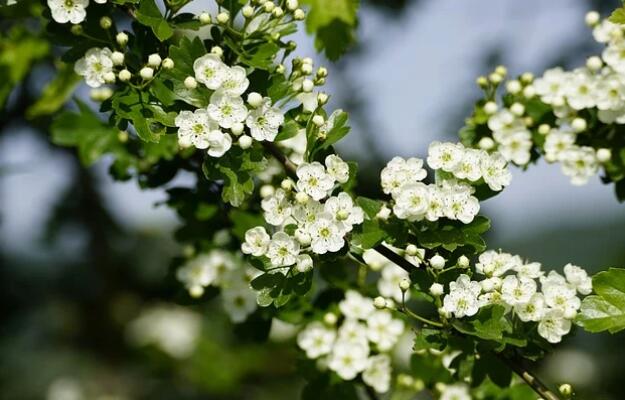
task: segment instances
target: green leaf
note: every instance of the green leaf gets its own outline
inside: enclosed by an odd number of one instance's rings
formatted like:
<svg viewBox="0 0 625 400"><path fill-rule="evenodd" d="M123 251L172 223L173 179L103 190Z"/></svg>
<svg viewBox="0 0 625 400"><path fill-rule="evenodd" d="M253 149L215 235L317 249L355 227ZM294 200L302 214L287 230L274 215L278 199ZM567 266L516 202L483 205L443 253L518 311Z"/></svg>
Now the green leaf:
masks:
<svg viewBox="0 0 625 400"><path fill-rule="evenodd" d="M54 113L63 106L81 80L81 77L74 72L72 65L66 64L61 64L58 69L58 73L44 88L38 100L27 109L26 114L28 118L33 118Z"/></svg>
<svg viewBox="0 0 625 400"><path fill-rule="evenodd" d="M585 298L582 303L580 313L577 318L576 322L586 330L593 333L597 332L608 331L611 333L615 333L625 329L625 269L610 268L609 270L600 272L593 277L593 289L596 295L592 295Z"/></svg>
<svg viewBox="0 0 625 400"><path fill-rule="evenodd" d="M357 25L357 12L359 5L359 0L304 0L303 3L310 6L306 21L307 32L315 34L315 44L318 50L324 50L329 59L334 60L338 59L353 42L355 37L354 32Z"/></svg>
<svg viewBox="0 0 625 400"><path fill-rule="evenodd" d="M478 337L482 339L499 341L503 339L505 333L512 333L512 326L510 322L505 316L505 308L500 305L492 305L481 308L477 315L468 320L456 320L452 323L455 328L462 333Z"/></svg>
<svg viewBox="0 0 625 400"><path fill-rule="evenodd" d="M361 231L352 235L352 244L367 249L374 247L384 241L388 236L387 232L383 230L377 221L373 220L365 220L361 227Z"/></svg>
<svg viewBox="0 0 625 400"><path fill-rule="evenodd" d="M613 11L609 18L608 18L610 22L617 24L625 24L625 7L621 7Z"/></svg>
<svg viewBox="0 0 625 400"><path fill-rule="evenodd" d="M66 111L53 121L50 129L52 138L52 142L60 146L77 147L80 159L84 165L89 166L99 159L102 155L108 152L126 152L118 139L118 130L109 126L98 119L88 106L78 100L79 113Z"/></svg>
<svg viewBox="0 0 625 400"><path fill-rule="evenodd" d="M432 349L439 350L443 350L447 344L447 342L443 336L440 330L433 329L427 328L422 328L416 332L415 337L413 349L415 351L428 350Z"/></svg>
<svg viewBox="0 0 625 400"><path fill-rule="evenodd" d="M245 234L248 230L257 226L261 226L265 223L264 219L261 214L242 211L237 209L233 209L229 214L230 219L234 225L232 229L232 234L236 237L241 241L245 241Z"/></svg>
<svg viewBox="0 0 625 400"><path fill-rule="evenodd" d="M147 142L158 142L161 135L165 133L165 127L171 127L175 126L175 122L176 112L167 113L159 106L154 104L150 97L149 93L128 87L124 90L116 92L110 100L111 105L115 112L115 118L130 121L141 139Z"/></svg>
<svg viewBox="0 0 625 400"><path fill-rule="evenodd" d="M281 128L279 132L274 141L280 141L289 139L297 135L297 134L301 128L299 124L293 120L290 120L284 124Z"/></svg>
<svg viewBox="0 0 625 400"><path fill-rule="evenodd" d="M369 219L374 219L378 213L381 209L384 203L381 201L371 199L364 197L360 196L356 198L356 202L363 210Z"/></svg>
<svg viewBox="0 0 625 400"><path fill-rule="evenodd" d="M165 41L173 35L174 31L173 29L164 18L154 0L141 0L139 8L136 13L137 20L142 24L150 27L157 38L161 41Z"/></svg>

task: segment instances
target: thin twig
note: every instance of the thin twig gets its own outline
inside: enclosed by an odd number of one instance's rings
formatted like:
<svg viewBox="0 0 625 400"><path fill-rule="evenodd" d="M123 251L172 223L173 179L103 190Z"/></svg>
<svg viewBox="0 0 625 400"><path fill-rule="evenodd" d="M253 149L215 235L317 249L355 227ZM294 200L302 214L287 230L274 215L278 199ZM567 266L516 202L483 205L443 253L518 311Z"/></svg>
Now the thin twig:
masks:
<svg viewBox="0 0 625 400"><path fill-rule="evenodd" d="M562 400L561 397L556 394L552 391L535 375L524 366L522 362L508 357L500 353L495 353L497 357L519 376L538 394L545 400Z"/></svg>

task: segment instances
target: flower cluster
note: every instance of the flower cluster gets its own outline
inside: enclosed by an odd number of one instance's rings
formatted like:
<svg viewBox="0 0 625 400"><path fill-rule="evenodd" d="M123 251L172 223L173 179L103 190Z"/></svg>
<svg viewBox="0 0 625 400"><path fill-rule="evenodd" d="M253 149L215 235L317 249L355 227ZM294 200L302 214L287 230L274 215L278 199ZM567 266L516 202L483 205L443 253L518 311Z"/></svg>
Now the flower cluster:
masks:
<svg viewBox="0 0 625 400"><path fill-rule="evenodd" d="M449 283L449 293L445 295L441 312L459 318L475 315L481 307L493 304L503 305L506 310L524 322L537 322L538 334L551 343L558 343L564 335L568 334L571 328L571 322L576 316L582 302L576 294L587 295L592 292L592 281L584 269L568 263L564 268L564 276L555 271L551 271L546 275L539 262L524 263L520 256L490 250L481 254L475 268L476 272L486 277L480 281L475 281L465 274L460 275L455 282Z"/></svg>
<svg viewBox="0 0 625 400"><path fill-rule="evenodd" d="M47 4L50 9L52 17L56 22L62 24L70 22L72 24L78 24L85 20L86 16L86 9L89 4L89 0L47 0ZM106 3L107 0L93 0L97 3L102 4Z"/></svg>
<svg viewBox="0 0 625 400"><path fill-rule="evenodd" d="M437 184L426 184L421 182L427 175L421 159L415 158L404 159L400 157L393 158L381 172L381 184L384 192L391 195L394 201L393 212L398 218L413 221L426 220L435 221L443 217L469 224L478 213L480 208L478 200L473 194L475 190L473 186L485 182L492 190L499 191L510 183L511 177L506 161L497 153L489 154L484 151L465 148L462 144L433 142L429 147L427 162L430 167L443 172L437 175Z"/></svg>
<svg viewBox="0 0 625 400"><path fill-rule="evenodd" d="M300 348L305 351L308 358L317 360L319 366L326 366L344 380L354 380L360 373L364 383L370 386L379 393L387 392L390 388L391 374L391 359L388 353L395 345L406 329L403 320L394 319L389 310L375 310L372 299L364 297L356 291L350 290L345 293L345 298L337 305L341 315L332 314L324 316L324 322L317 321L309 323L298 335L297 342Z"/></svg>
<svg viewBox="0 0 625 400"><path fill-rule="evenodd" d="M495 146L505 159L521 166L527 165L531 159L531 151L535 146L542 151L547 162L560 162L563 173L570 178L572 185L582 185L598 173L600 166L612 159L612 149L590 144L590 124L597 122L605 124L625 124L625 37L623 27L606 20L600 21L597 13L588 13L587 21L593 28L593 35L597 42L607 44L601 55L588 58L585 66L568 71L558 67L547 70L535 80L530 74L524 74L520 80L509 80L506 85L507 91L518 100L497 112L498 106L491 101L484 104L484 111L490 115L487 124L492 133L493 142L484 137L479 146L490 149ZM537 97L553 113L554 121L537 126L524 104Z"/></svg>
<svg viewBox="0 0 625 400"><path fill-rule="evenodd" d="M340 192L335 196L329 196L334 189L336 183L345 183L349 178L349 169L347 164L336 155L329 155L325 160L325 166L318 162L302 163L297 169L298 181L293 185L287 180L287 190L279 188L262 200L261 204L266 222L275 227L275 232L271 237L264 227L255 227L246 232L245 241L242 245L242 252L257 257L266 257L273 267L288 267L296 264L297 270L302 272L312 268L312 258L307 252L322 254L339 251L345 244L345 235L351 231L354 225L362 223L364 216L363 210L355 205L351 197L346 192Z"/></svg>
<svg viewBox="0 0 625 400"><path fill-rule="evenodd" d="M177 279L184 284L192 297L201 297L206 287L213 286L221 289L223 307L233 322L242 322L257 308L256 293L251 287L249 282L261 273L250 266L246 266L241 257L222 250L215 249L198 255L188 261L177 270L176 275Z"/></svg>

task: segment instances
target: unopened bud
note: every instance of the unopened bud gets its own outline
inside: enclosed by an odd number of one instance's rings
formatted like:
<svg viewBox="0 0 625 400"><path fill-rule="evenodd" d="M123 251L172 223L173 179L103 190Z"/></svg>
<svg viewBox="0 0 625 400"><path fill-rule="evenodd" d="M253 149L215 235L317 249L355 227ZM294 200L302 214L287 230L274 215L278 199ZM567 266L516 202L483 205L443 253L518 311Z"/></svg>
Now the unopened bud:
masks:
<svg viewBox="0 0 625 400"><path fill-rule="evenodd" d="M206 12L202 12L199 16L199 20L202 25L206 25L211 23L211 18L210 14Z"/></svg>
<svg viewBox="0 0 625 400"><path fill-rule="evenodd" d="M162 62L162 68L168 70L173 69L175 65L173 60L172 59L168 57L169 58L165 58Z"/></svg>
<svg viewBox="0 0 625 400"><path fill-rule="evenodd" d="M128 35L124 32L119 32L116 36L116 41L120 46L124 47L128 42Z"/></svg>
<svg viewBox="0 0 625 400"><path fill-rule="evenodd" d="M112 22L111 18L107 16L103 16L100 20L99 23L101 28L103 29L107 29L111 28L112 24Z"/></svg>
<svg viewBox="0 0 625 400"><path fill-rule="evenodd" d="M153 75L154 71L152 68L148 67L145 67L140 70L140 76L145 80L149 80L153 78Z"/></svg>
<svg viewBox="0 0 625 400"><path fill-rule="evenodd" d="M379 296L374 299L374 307L378 309L382 309L386 308L386 301L383 297Z"/></svg>
<svg viewBox="0 0 625 400"><path fill-rule="evenodd" d="M252 144L252 139L251 137L246 135L243 135L239 137L238 142L239 146L243 149L245 149L249 148Z"/></svg>

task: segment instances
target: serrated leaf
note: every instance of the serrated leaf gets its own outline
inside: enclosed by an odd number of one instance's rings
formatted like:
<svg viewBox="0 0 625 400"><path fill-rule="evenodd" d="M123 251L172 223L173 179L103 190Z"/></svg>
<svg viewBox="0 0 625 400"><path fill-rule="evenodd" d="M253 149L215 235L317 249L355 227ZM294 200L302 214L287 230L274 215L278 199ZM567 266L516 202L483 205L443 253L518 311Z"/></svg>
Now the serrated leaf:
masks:
<svg viewBox="0 0 625 400"><path fill-rule="evenodd" d="M362 209L369 219L374 219L381 209L384 203L381 201L360 196L356 198L356 202Z"/></svg>
<svg viewBox="0 0 625 400"><path fill-rule="evenodd" d="M499 341L503 339L504 333L508 333L512 332L512 326L510 322L505 316L505 308L500 305L492 305L484 307L471 319L457 320L453 322L453 326L462 333L478 337L482 339Z"/></svg>
<svg viewBox="0 0 625 400"><path fill-rule="evenodd" d="M150 27L157 38L161 41L165 41L173 35L174 30L164 18L154 0L141 0L138 10L136 12L136 19L142 24Z"/></svg>
<svg viewBox="0 0 625 400"><path fill-rule="evenodd" d="M579 314L575 322L589 332L597 332L608 331L611 333L615 333L625 329L625 269L610 268L609 270L600 272L593 277L593 289L596 294L587 297L583 300Z"/></svg>
<svg viewBox="0 0 625 400"><path fill-rule="evenodd" d="M299 124L293 120L289 120L281 127L279 132L274 141L280 141L289 139L297 135L297 134L301 128Z"/></svg>
<svg viewBox="0 0 625 400"><path fill-rule="evenodd" d="M621 7L613 11L609 18L608 18L610 22L617 24L625 24L625 7Z"/></svg>
<svg viewBox="0 0 625 400"><path fill-rule="evenodd" d="M306 19L306 26L308 33L315 33L315 44L318 50L324 50L328 58L332 60L338 59L354 41L355 36L354 32L357 25L357 12L359 5L359 0L304 0L303 3L311 6Z"/></svg>

